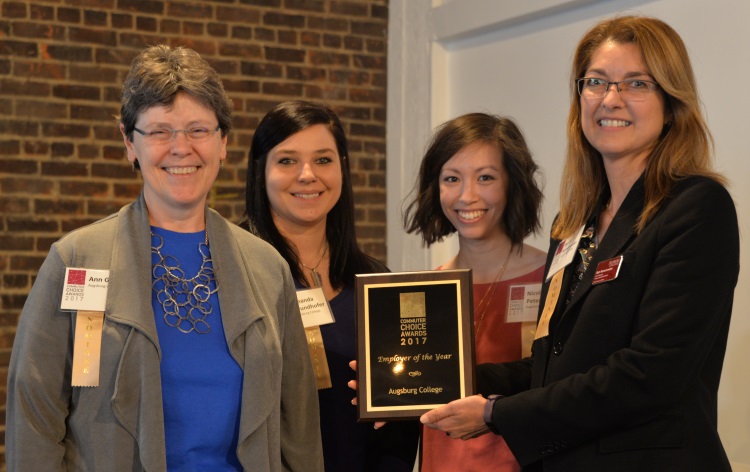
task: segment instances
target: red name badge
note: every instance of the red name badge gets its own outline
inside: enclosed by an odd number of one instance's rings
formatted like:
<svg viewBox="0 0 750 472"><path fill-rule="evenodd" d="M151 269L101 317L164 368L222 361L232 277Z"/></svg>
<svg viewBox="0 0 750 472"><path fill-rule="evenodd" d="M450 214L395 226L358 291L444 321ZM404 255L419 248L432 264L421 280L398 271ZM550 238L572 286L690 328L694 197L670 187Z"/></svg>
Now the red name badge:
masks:
<svg viewBox="0 0 750 472"><path fill-rule="evenodd" d="M614 258L600 262L597 266L595 274L591 285L596 285L614 280L618 276L623 258L622 254Z"/></svg>

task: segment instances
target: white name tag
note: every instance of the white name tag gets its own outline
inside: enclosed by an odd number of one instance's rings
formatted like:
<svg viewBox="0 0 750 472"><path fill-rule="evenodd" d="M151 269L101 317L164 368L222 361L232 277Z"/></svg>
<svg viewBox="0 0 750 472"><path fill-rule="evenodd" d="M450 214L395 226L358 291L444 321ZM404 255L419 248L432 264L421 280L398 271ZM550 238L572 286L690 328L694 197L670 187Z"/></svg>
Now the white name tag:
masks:
<svg viewBox="0 0 750 472"><path fill-rule="evenodd" d="M536 322L538 314L542 284L537 282L536 284L514 285L509 287L508 305L506 322L510 323L521 322Z"/></svg>
<svg viewBox="0 0 750 472"><path fill-rule="evenodd" d="M322 288L316 286L316 288L300 290L297 291L297 298L304 326L306 328L333 323L335 321L329 304L323 292Z"/></svg>
<svg viewBox="0 0 750 472"><path fill-rule="evenodd" d="M568 238L560 242L557 248L546 277L547 282L555 274L572 262L574 258L582 235L585 228L584 224L578 231Z"/></svg>
<svg viewBox="0 0 750 472"><path fill-rule="evenodd" d="M66 268L65 280L60 309L66 311L75 311L79 310L88 311L98 311L103 312L105 309L107 292L109 280L109 270L99 270L80 268Z"/></svg>

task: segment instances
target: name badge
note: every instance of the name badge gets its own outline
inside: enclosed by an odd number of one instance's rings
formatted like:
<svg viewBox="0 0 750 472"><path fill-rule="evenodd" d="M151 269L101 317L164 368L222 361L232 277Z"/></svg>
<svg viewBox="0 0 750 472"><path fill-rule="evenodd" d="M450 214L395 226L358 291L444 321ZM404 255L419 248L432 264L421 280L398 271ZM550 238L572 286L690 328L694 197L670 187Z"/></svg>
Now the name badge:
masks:
<svg viewBox="0 0 750 472"><path fill-rule="evenodd" d="M315 288L307 289L297 291L297 298L304 326L306 328L328 324L335 322L330 306L320 286Z"/></svg>
<svg viewBox="0 0 750 472"><path fill-rule="evenodd" d="M542 285L540 282L535 284L517 285L510 286L509 293L506 322L510 323L521 322L532 322L536 323L540 301Z"/></svg>
<svg viewBox="0 0 750 472"><path fill-rule="evenodd" d="M99 311L103 312L105 309L107 292L109 280L109 270L99 270L80 268L66 268L65 281L61 301L60 309L64 311L75 311L79 310L90 311Z"/></svg>
<svg viewBox="0 0 750 472"><path fill-rule="evenodd" d="M622 254L614 258L600 262L597 266L592 283L592 285L595 285L611 281L618 277L623 258Z"/></svg>
<svg viewBox="0 0 750 472"><path fill-rule="evenodd" d="M585 228L584 224L578 231L568 238L560 242L557 248L546 277L546 281L550 280L554 274L558 273L562 269L572 262L574 258L582 235Z"/></svg>

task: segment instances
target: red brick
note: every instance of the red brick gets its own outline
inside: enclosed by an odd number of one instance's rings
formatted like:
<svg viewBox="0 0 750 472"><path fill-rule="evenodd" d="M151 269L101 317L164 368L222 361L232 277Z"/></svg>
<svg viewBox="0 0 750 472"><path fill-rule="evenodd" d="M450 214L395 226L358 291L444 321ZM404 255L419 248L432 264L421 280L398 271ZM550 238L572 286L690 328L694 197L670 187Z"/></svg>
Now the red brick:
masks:
<svg viewBox="0 0 750 472"><path fill-rule="evenodd" d="M14 271L37 271L44 261L45 257L43 256L33 256L21 255L13 256L13 254L10 258L10 269ZM8 306L4 304L5 308Z"/></svg>
<svg viewBox="0 0 750 472"><path fill-rule="evenodd" d="M54 19L54 8L50 6L40 5L36 4L32 4L30 7L30 19L39 20L49 21Z"/></svg>
<svg viewBox="0 0 750 472"><path fill-rule="evenodd" d="M326 2L319 0L285 0L284 4L285 8L297 10L301 10L319 12L324 12Z"/></svg>
<svg viewBox="0 0 750 472"><path fill-rule="evenodd" d="M256 6L273 7L281 7L281 0L240 0L240 4L247 4Z"/></svg>
<svg viewBox="0 0 750 472"><path fill-rule="evenodd" d="M169 18L171 19L161 19L159 22L159 32L163 33L172 34L180 34L180 22L176 20Z"/></svg>
<svg viewBox="0 0 750 472"><path fill-rule="evenodd" d="M327 34L323 34L323 46L330 48L338 49L342 47L343 41L341 36L337 35Z"/></svg>
<svg viewBox="0 0 750 472"><path fill-rule="evenodd" d="M327 77L327 70L323 68L304 67L290 66L292 65L286 67L286 77L293 80L312 81L324 81Z"/></svg>
<svg viewBox="0 0 750 472"><path fill-rule="evenodd" d="M107 18L108 16L106 12L90 10L84 10L84 24L92 26L107 26Z"/></svg>
<svg viewBox="0 0 750 472"><path fill-rule="evenodd" d="M112 120L115 115L119 113L119 109L112 106L98 106L74 105L70 105L70 115L71 119L80 120L105 121Z"/></svg>
<svg viewBox="0 0 750 472"><path fill-rule="evenodd" d="M251 27L239 26L233 26L231 30L231 37L234 39L241 39L248 40L252 39L253 35L253 30Z"/></svg>
<svg viewBox="0 0 750 472"><path fill-rule="evenodd" d="M19 41L7 40L2 39L0 42L0 55L9 55L23 57L38 57L38 49L35 43Z"/></svg>
<svg viewBox="0 0 750 472"><path fill-rule="evenodd" d="M4 140L0 142L0 155L16 155L20 153L20 141L16 140Z"/></svg>
<svg viewBox="0 0 750 472"><path fill-rule="evenodd" d="M30 278L27 274L19 273L5 273L2 277L3 283L3 287L8 288L30 288ZM33 238L29 238L32 243L33 248Z"/></svg>
<svg viewBox="0 0 750 472"><path fill-rule="evenodd" d="M276 31L272 29L260 27L256 27L255 30L255 39L259 41L276 42Z"/></svg>
<svg viewBox="0 0 750 472"><path fill-rule="evenodd" d="M364 42L362 38L353 36L344 36L344 47L346 50L357 51L362 51Z"/></svg>
<svg viewBox="0 0 750 472"><path fill-rule="evenodd" d="M71 65L69 74L71 79L74 80L91 83L92 82L113 82L119 78L116 70L98 66L85 67L81 66Z"/></svg>
<svg viewBox="0 0 750 472"><path fill-rule="evenodd" d="M110 185L104 182L77 181L73 180L66 180L59 183L60 190L60 194L64 196L75 196L98 197L107 197L109 194L109 189Z"/></svg>
<svg viewBox="0 0 750 472"><path fill-rule="evenodd" d="M27 18L27 4L24 2L18 2L8 1L0 5L0 11L2 18Z"/></svg>
<svg viewBox="0 0 750 472"><path fill-rule="evenodd" d="M59 85L52 86L52 95L59 98L70 99L80 99L98 101L101 99L101 92L100 88L94 86L90 86L67 84L63 84Z"/></svg>
<svg viewBox="0 0 750 472"><path fill-rule="evenodd" d="M209 5L203 2L165 2L167 6L166 15L170 17L192 18L209 19L213 17L213 8Z"/></svg>
<svg viewBox="0 0 750 472"><path fill-rule="evenodd" d="M117 178L127 178L132 174L131 167L129 162L124 162L120 164L111 164L91 163L91 177Z"/></svg>
<svg viewBox="0 0 750 472"><path fill-rule="evenodd" d="M47 176L52 176L56 177L61 176L88 176L88 164L65 162L57 162L42 162L41 165L42 166L41 171L42 175Z"/></svg>
<svg viewBox="0 0 750 472"><path fill-rule="evenodd" d="M138 31L155 32L157 31L158 21L156 18L139 16L136 19L136 28Z"/></svg>
<svg viewBox="0 0 750 472"><path fill-rule="evenodd" d="M113 47L117 45L117 36L114 31L95 29L70 27L68 30L69 39L74 42L81 43L92 43L107 46L111 46Z"/></svg>
<svg viewBox="0 0 750 472"><path fill-rule="evenodd" d="M4 309L9 310L14 309L19 311L23 308L27 295L23 294L4 294L0 297L0 301ZM35 269L31 269L29 270L37 271L41 264L40 262Z"/></svg>
<svg viewBox="0 0 750 472"><path fill-rule="evenodd" d="M258 81L244 80L224 80L223 83L225 89L229 92L257 93L260 88Z"/></svg>
<svg viewBox="0 0 750 472"><path fill-rule="evenodd" d="M51 157L69 157L73 155L75 149L73 144L68 142L56 142L51 144Z"/></svg>
<svg viewBox="0 0 750 472"><path fill-rule="evenodd" d="M321 45L321 34L313 32L307 31L303 31L300 35L301 44L305 46L310 46L317 47Z"/></svg>
<svg viewBox="0 0 750 472"><path fill-rule="evenodd" d="M30 210L30 203L28 199L24 198L20 198L4 196L0 196L0 213L5 215L16 214L27 214Z"/></svg>
<svg viewBox="0 0 750 472"><path fill-rule="evenodd" d="M57 221L46 218L30 217L9 218L7 220L7 230L14 232L25 232L29 231L38 232L59 232L59 226Z"/></svg>
<svg viewBox="0 0 750 472"><path fill-rule="evenodd" d="M297 35L296 31L286 30L280 30L278 33L278 42L281 44L294 46L298 44Z"/></svg>
<svg viewBox="0 0 750 472"><path fill-rule="evenodd" d="M34 249L34 238L27 236L5 235L0 235L0 247L4 251L29 251Z"/></svg>
<svg viewBox="0 0 750 472"><path fill-rule="evenodd" d="M93 58L93 52L90 47L82 46L63 46L51 44L45 47L45 51L49 56L51 58L65 61L82 62L91 62Z"/></svg>
<svg viewBox="0 0 750 472"><path fill-rule="evenodd" d="M153 0L117 0L117 9L132 11L142 14L153 14L160 15L164 13L164 6L165 2Z"/></svg>
<svg viewBox="0 0 750 472"><path fill-rule="evenodd" d="M278 64L254 62L241 62L241 73L244 75L256 77L282 77L282 66Z"/></svg>
<svg viewBox="0 0 750 472"><path fill-rule="evenodd" d="M350 63L350 56L346 54L316 51L309 51L310 63L317 65L333 65L348 66Z"/></svg>
<svg viewBox="0 0 750 472"><path fill-rule="evenodd" d="M339 19L319 17L308 17L308 28L310 29L326 31L331 32L329 31L350 32L350 23L343 19Z"/></svg>
<svg viewBox="0 0 750 472"><path fill-rule="evenodd" d="M370 74L367 72L347 70L332 70L330 74L330 80L334 83L341 83L355 85L365 85L369 83L370 79Z"/></svg>
<svg viewBox="0 0 750 472"><path fill-rule="evenodd" d="M219 54L223 56L237 56L243 59L259 59L262 55L262 51L260 46L253 44L231 43L224 43L219 46Z"/></svg>
<svg viewBox="0 0 750 472"><path fill-rule="evenodd" d="M46 155L49 150L49 144L45 142L41 141L34 141L24 140L24 153L28 155Z"/></svg>
<svg viewBox="0 0 750 472"><path fill-rule="evenodd" d="M67 104L61 103L56 103L48 101L18 100L17 103L17 111L16 115L22 117L33 117L39 119L53 119L68 118L68 108Z"/></svg>
<svg viewBox="0 0 750 472"><path fill-rule="evenodd" d="M111 15L111 19L112 27L120 29L129 29L133 27L133 16L129 14L122 14L113 12Z"/></svg>
<svg viewBox="0 0 750 472"><path fill-rule="evenodd" d="M295 15L280 13L275 11L271 11L263 14L263 24L270 26L279 26L297 28L303 28L305 25L305 16L301 15Z"/></svg>
<svg viewBox="0 0 750 472"><path fill-rule="evenodd" d="M57 20L67 23L79 23L81 20L81 10L72 8L68 8L58 7L57 12Z"/></svg>
<svg viewBox="0 0 750 472"><path fill-rule="evenodd" d="M265 58L267 61L290 62L304 62L306 51L299 49L282 48L266 46L264 49L265 51Z"/></svg>
<svg viewBox="0 0 750 472"><path fill-rule="evenodd" d="M368 4L363 2L343 1L330 1L330 12L336 14L348 16L368 16Z"/></svg>
<svg viewBox="0 0 750 472"><path fill-rule="evenodd" d="M204 24L196 22L184 21L182 24L182 34L187 35L191 35L202 36L204 33Z"/></svg>
<svg viewBox="0 0 750 472"><path fill-rule="evenodd" d="M334 86L320 86L307 84L305 87L305 97L312 99L325 101L334 100L345 100L347 97L347 93L346 88Z"/></svg>
<svg viewBox="0 0 750 472"><path fill-rule="evenodd" d="M243 25L254 24L259 24L260 20L260 11L256 9L252 8L237 7L217 6L215 15L217 21L237 22L240 18ZM244 28L241 26L236 26L236 28Z"/></svg>
<svg viewBox="0 0 750 472"><path fill-rule="evenodd" d="M223 23L209 23L207 26L207 31L210 36L224 38L222 37L227 37L229 32L229 28L227 24Z"/></svg>
<svg viewBox="0 0 750 472"><path fill-rule="evenodd" d="M46 137L80 138L90 137L90 127L87 125L64 123L55 123L49 122L47 123L42 123L42 134Z"/></svg>
<svg viewBox="0 0 750 472"><path fill-rule="evenodd" d="M78 215L83 214L83 203L80 199L70 200L54 199L56 200L38 199L34 199L34 206L37 215L58 215L62 214L71 215L77 214Z"/></svg>
<svg viewBox="0 0 750 472"><path fill-rule="evenodd" d="M13 26L13 32L16 37L25 38L40 38L61 41L65 39L65 27L47 24L24 22L15 22Z"/></svg>
<svg viewBox="0 0 750 472"><path fill-rule="evenodd" d="M382 22L355 22L357 21L351 23L351 32L355 34L385 38L387 37L387 27L386 23Z"/></svg>
<svg viewBox="0 0 750 472"><path fill-rule="evenodd" d="M38 171L38 162L29 160L7 159L2 159L2 165L3 173L18 174L36 174Z"/></svg>
<svg viewBox="0 0 750 472"><path fill-rule="evenodd" d="M287 83L283 83L265 82L262 87L262 91L264 94L288 96L298 96L302 95L303 88L302 84Z"/></svg>

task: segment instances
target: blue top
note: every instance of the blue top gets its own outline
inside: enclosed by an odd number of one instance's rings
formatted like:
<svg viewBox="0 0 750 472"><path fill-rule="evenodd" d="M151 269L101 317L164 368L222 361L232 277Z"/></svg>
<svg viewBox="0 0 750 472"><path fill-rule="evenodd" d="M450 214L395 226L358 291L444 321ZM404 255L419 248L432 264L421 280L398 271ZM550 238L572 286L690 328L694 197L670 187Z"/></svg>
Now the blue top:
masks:
<svg viewBox="0 0 750 472"><path fill-rule="evenodd" d="M152 303L162 355L161 364L161 377L167 460L168 469L184 472L199 471L242 471L236 455L240 414L243 373L240 367L230 354L224 334L218 295L215 291L208 300L213 310L204 319L210 327L209 333L183 332L165 322L165 311L152 290ZM178 260L185 273L184 278L190 279L200 270L202 258L198 248L205 237L205 231L194 233L178 233L151 226L152 233L163 238L163 245L160 249L162 256L174 263L173 257ZM158 257L152 252L152 264L158 263ZM152 238L152 244L158 245L160 238ZM216 289L214 280L211 285L212 290Z"/></svg>
<svg viewBox="0 0 750 472"><path fill-rule="evenodd" d="M356 407L350 404L356 393L347 386L347 381L355 379L355 373L347 364L356 358L355 301L353 286L347 285L330 303L335 319L334 323L320 326L333 387L319 391L320 419L325 467L326 472L412 472L414 464L419 433L419 424L417 420L390 422L376 431L372 422L357 423Z"/></svg>

